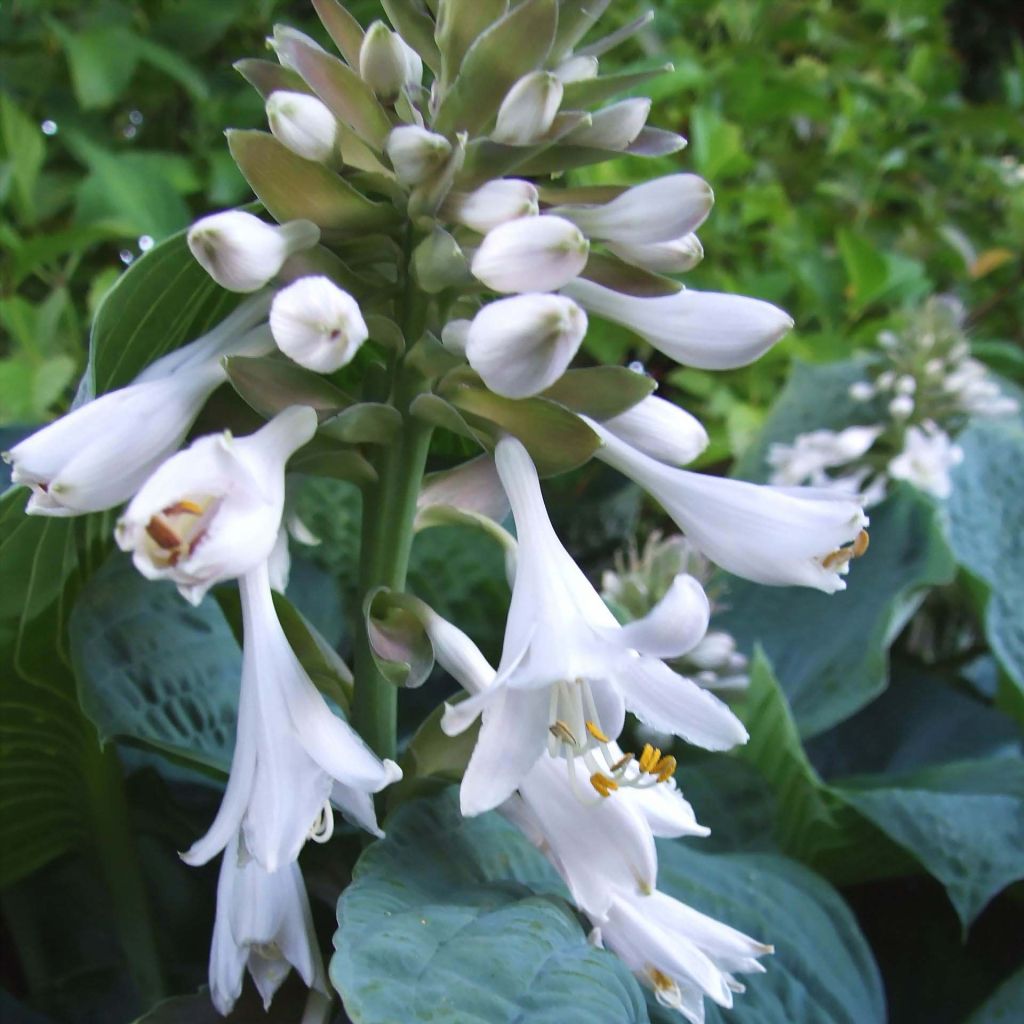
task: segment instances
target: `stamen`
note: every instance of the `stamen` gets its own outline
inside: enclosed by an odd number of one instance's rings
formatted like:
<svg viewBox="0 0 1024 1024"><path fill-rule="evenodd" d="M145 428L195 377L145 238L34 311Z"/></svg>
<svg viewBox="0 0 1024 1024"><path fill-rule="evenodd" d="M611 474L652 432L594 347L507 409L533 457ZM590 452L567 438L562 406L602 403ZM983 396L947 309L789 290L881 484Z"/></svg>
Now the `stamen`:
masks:
<svg viewBox="0 0 1024 1024"><path fill-rule="evenodd" d="M596 772L590 776L590 782L594 789L603 797L607 797L619 788L615 780L600 772Z"/></svg>
<svg viewBox="0 0 1024 1024"><path fill-rule="evenodd" d="M183 499L169 506L163 510L163 515L188 514L198 516L203 513L203 508L195 502L187 499Z"/></svg>
<svg viewBox="0 0 1024 1024"><path fill-rule="evenodd" d="M614 775L622 771L634 760L635 756L632 752L627 752L625 755L610 766L610 770Z"/></svg>
<svg viewBox="0 0 1024 1024"><path fill-rule="evenodd" d="M575 737L564 720L558 719L548 728L552 735L561 740L572 745L574 748L579 746Z"/></svg>
<svg viewBox="0 0 1024 1024"><path fill-rule="evenodd" d="M862 529L853 543L853 558L859 558L868 550L870 537L867 531Z"/></svg>
<svg viewBox="0 0 1024 1024"><path fill-rule="evenodd" d="M601 743L606 743L611 742L609 738L599 727L594 721L588 720L585 724L587 732Z"/></svg>
<svg viewBox="0 0 1024 1024"><path fill-rule="evenodd" d="M183 538L158 514L152 517L146 527L146 532L158 546L166 550L172 550L180 546Z"/></svg>
<svg viewBox="0 0 1024 1024"><path fill-rule="evenodd" d="M669 977L657 968L653 966L648 966L646 972L651 981L658 990L670 990L675 988L675 982Z"/></svg>
<svg viewBox="0 0 1024 1024"><path fill-rule="evenodd" d="M827 569L840 569L852 560L860 557L868 550L869 542L869 536L867 530L861 530L853 542L830 553L822 559L822 566Z"/></svg>
<svg viewBox="0 0 1024 1024"><path fill-rule="evenodd" d="M647 742L642 751L639 760L639 765L642 772L650 773L661 758L661 753L660 749L654 748Z"/></svg>
<svg viewBox="0 0 1024 1024"><path fill-rule="evenodd" d="M652 774L657 774L657 780L660 784L666 782L673 777L677 767L677 762L673 755L666 755L660 759L653 769Z"/></svg>

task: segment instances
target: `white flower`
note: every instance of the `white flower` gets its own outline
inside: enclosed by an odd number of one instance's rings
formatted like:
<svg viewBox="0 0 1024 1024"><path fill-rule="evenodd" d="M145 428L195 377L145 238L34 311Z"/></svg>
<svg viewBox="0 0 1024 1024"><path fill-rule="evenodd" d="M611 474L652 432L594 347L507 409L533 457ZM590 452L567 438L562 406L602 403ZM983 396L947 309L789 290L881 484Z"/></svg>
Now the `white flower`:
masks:
<svg viewBox="0 0 1024 1024"><path fill-rule="evenodd" d="M441 340L444 347L455 354L463 356L465 355L471 325L471 321L466 319L456 319L445 324L441 333Z"/></svg>
<svg viewBox="0 0 1024 1024"><path fill-rule="evenodd" d="M538 215L539 199L537 187L530 182L518 179L495 179L484 184L472 192L451 195L446 202L445 213L455 221L484 235L500 225L519 218Z"/></svg>
<svg viewBox="0 0 1024 1024"><path fill-rule="evenodd" d="M590 312L623 325L645 338L651 345L682 364L702 369L728 369L746 365L756 360L794 325L785 312L764 301L737 295L683 290L671 295L652 297L637 297L619 293L584 279L575 279L560 289Z"/></svg>
<svg viewBox="0 0 1024 1024"><path fill-rule="evenodd" d="M483 692L447 709L442 725L449 734L462 731L483 711L483 726L460 789L463 814L472 815L491 809L508 798L544 752L585 762L593 789L603 796L630 782L606 745L620 733L626 706L644 722L710 749L725 749L747 739L742 725L721 702L669 669L660 658L678 656L693 646L706 631L709 609L703 590L692 577L678 577L661 603L645 618L621 627L558 540L545 510L535 467L519 441L506 437L496 445L496 465L513 510L519 541L515 579L497 680ZM649 765L644 774L653 778L670 778L674 764Z"/></svg>
<svg viewBox="0 0 1024 1024"><path fill-rule="evenodd" d="M565 141L572 145L612 150L622 150L634 141L645 125L651 108L651 100L644 97L623 100L593 113L589 124L584 124L573 130Z"/></svg>
<svg viewBox="0 0 1024 1024"><path fill-rule="evenodd" d="M867 381L857 381L850 385L849 392L850 397L856 401L868 401L875 397L876 393L875 385Z"/></svg>
<svg viewBox="0 0 1024 1024"><path fill-rule="evenodd" d="M348 815L378 833L369 794L378 792L401 777L401 770L391 761L381 762L344 720L332 712L291 649L275 612L266 564L262 563L240 579L244 643L236 744L229 779L218 813L209 831L182 856L191 866L206 863L242 828L246 847L263 868L272 873L294 861L308 837L322 841L331 834L331 801L337 802Z"/></svg>
<svg viewBox="0 0 1024 1024"><path fill-rule="evenodd" d="M698 550L727 571L760 583L775 585L803 585L829 592L846 589L840 574L847 570L849 561L866 550L867 536L862 529L869 523L857 501L817 488L790 488L762 486L736 480L703 475L665 465L630 447L597 423L587 420L605 443L596 456L635 481L655 498Z"/></svg>
<svg viewBox="0 0 1024 1024"><path fill-rule="evenodd" d="M890 477L907 481L919 489L941 499L949 498L952 488L949 470L964 460L963 450L951 441L951 437L930 421L920 427L913 425L907 428L903 451L888 463L888 472Z"/></svg>
<svg viewBox="0 0 1024 1024"><path fill-rule="evenodd" d="M652 395L647 397L625 412L603 421L603 426L629 445L660 461L674 465L687 465L704 451L709 442L706 430L696 418L676 405Z"/></svg>
<svg viewBox="0 0 1024 1024"><path fill-rule="evenodd" d="M273 347L267 328L252 325L266 315L267 297L259 296L247 301L208 334L152 363L129 385L85 403L3 453L4 460L12 464L12 483L29 485L33 491L27 506L28 513L64 517L111 508L129 499L157 467L176 451L208 397L227 378L219 360L224 354L241 352L259 354Z"/></svg>
<svg viewBox="0 0 1024 1024"><path fill-rule="evenodd" d="M584 55L578 55L567 58L554 68L553 72L563 84L587 80L597 77L599 69L599 63L596 57Z"/></svg>
<svg viewBox="0 0 1024 1024"><path fill-rule="evenodd" d="M288 149L307 160L327 163L334 156L338 126L336 118L323 102L310 94L278 90L271 93L266 102L266 112L271 133Z"/></svg>
<svg viewBox="0 0 1024 1024"><path fill-rule="evenodd" d="M825 429L804 433L797 436L791 445L776 443L770 444L767 455L767 464L775 469L771 479L772 484L791 486L817 479L822 470L847 464L863 456L872 446L884 429L881 425L869 426L853 426L838 432Z"/></svg>
<svg viewBox="0 0 1024 1024"><path fill-rule="evenodd" d="M960 407L969 414L989 417L1007 415L1017 412L1019 406L1017 401L1009 396L1003 395L998 385L989 375L983 364L972 358L962 360L943 382L943 390L956 398Z"/></svg>
<svg viewBox="0 0 1024 1024"><path fill-rule="evenodd" d="M658 891L626 897L615 895L606 915L596 920L593 939L619 956L641 981L654 990L658 1002L681 1013L692 1024L703 1024L705 1018L703 1004L704 995L726 1008L733 1006L733 993L744 991L733 973L765 971L756 958L774 952L772 948Z"/></svg>
<svg viewBox="0 0 1024 1024"><path fill-rule="evenodd" d="M543 294L527 294L499 300L483 307L471 322L466 337L465 352L467 360L491 390L506 397L519 398L531 396L550 386L562 376L579 348L587 329L587 316L574 302L562 296Z"/></svg>
<svg viewBox="0 0 1024 1024"><path fill-rule="evenodd" d="M325 276L310 276L301 278L276 294L270 313L270 328L278 347L299 365L320 373L330 373L349 363L368 336L368 330L355 299Z"/></svg>
<svg viewBox="0 0 1024 1024"><path fill-rule="evenodd" d="M551 212L572 221L590 238L629 244L645 244L671 241L696 230L709 214L714 198L711 188L703 179L691 174L679 174L660 178L632 187L608 203L589 205L566 205L553 207Z"/></svg>
<svg viewBox="0 0 1024 1024"><path fill-rule="evenodd" d="M704 250L696 234L690 233L669 241L641 244L611 243L607 246L611 252L627 263L657 273L684 273L694 268L704 258Z"/></svg>
<svg viewBox="0 0 1024 1024"><path fill-rule="evenodd" d="M903 420L909 417L913 413L915 405L913 398L909 395L905 394L898 394L889 402L888 409L890 414L896 419Z"/></svg>
<svg viewBox="0 0 1024 1024"><path fill-rule="evenodd" d="M399 34L390 30L383 22L375 21L367 29L361 45L359 56L359 75L383 101L393 102L406 86L415 87L421 84L423 70L422 61L418 54L408 46Z"/></svg>
<svg viewBox="0 0 1024 1024"><path fill-rule="evenodd" d="M529 144L545 134L550 128L558 111L563 95L563 83L553 74L543 71L534 71L520 78L511 88L501 104L491 136L494 141L510 145L522 145Z"/></svg>
<svg viewBox="0 0 1024 1024"><path fill-rule="evenodd" d="M225 848L218 881L216 914L210 955L209 978L211 1000L220 1014L229 1015L241 993L246 967L251 975L267 1011L278 989L294 966L308 988L314 988L327 997L329 993L328 983L319 951L307 894L298 862L291 862L270 874L248 853L242 836L236 832Z"/></svg>
<svg viewBox="0 0 1024 1024"><path fill-rule="evenodd" d="M554 291L573 280L585 267L589 252L589 242L575 225L559 217L545 215L518 219L504 223L488 232L474 255L471 266L472 273L490 288L501 293Z"/></svg>
<svg viewBox="0 0 1024 1024"><path fill-rule="evenodd" d="M400 182L407 185L416 185L427 179L447 160L451 153L451 143L443 136L414 125L401 125L391 131L385 144L385 151Z"/></svg>
<svg viewBox="0 0 1024 1024"><path fill-rule="evenodd" d="M294 220L279 226L270 225L251 214L235 209L202 218L190 228L187 238L189 247L194 257L218 284L230 291L246 293L259 290L277 275L285 261L293 254L311 248L319 242L319 228L309 220Z"/></svg>
<svg viewBox="0 0 1024 1024"><path fill-rule="evenodd" d="M227 433L199 438L190 447L164 462L139 490L117 524L116 539L122 550L131 551L136 568L149 579L171 578L189 601L197 605L212 584L244 575L266 560L274 547L281 522L284 499L284 465L292 453L312 438L318 424L315 412L309 407L290 407L252 435L236 439Z"/></svg>

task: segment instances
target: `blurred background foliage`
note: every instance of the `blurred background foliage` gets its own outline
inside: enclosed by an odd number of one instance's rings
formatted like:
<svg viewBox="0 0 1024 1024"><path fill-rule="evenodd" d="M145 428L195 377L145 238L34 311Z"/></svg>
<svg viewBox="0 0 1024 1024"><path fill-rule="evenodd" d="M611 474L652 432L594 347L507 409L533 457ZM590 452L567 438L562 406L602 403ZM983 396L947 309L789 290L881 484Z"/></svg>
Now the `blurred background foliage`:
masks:
<svg viewBox="0 0 1024 1024"><path fill-rule="evenodd" d="M716 189L716 209L700 233L708 257L686 282L771 299L792 313L798 329L752 368L716 375L676 368L621 329L595 323L586 343L594 360L642 363L669 396L702 417L713 439L702 465L763 479L765 445L818 425L843 426L849 361L930 294L951 292L965 304L973 352L1007 380L1024 385L1024 52L1021 5L1013 0L656 0L654 21L602 66L675 68L654 83L652 123L684 133L690 148L660 163L627 158L574 174L576 182L627 181L685 168L704 175ZM715 830L711 850L784 853L841 886L880 965L892 1022L905 1024L984 1024L1024 1014L1020 971L986 1002L1021 962L1020 882L988 900L1022 872L1011 829L989 826L1024 812L1019 732L1024 716L1024 640L1020 628L1019 489L1006 488L1007 467L1024 469L1024 437L1018 421L973 432L947 518L922 496L902 490L874 514L872 552L838 599L731 584L724 620L747 652L764 643L743 715L757 741L736 758L703 758L680 748L684 785L700 817ZM145 1007L125 965L126 920L137 914L138 944L154 941L141 907L150 904L161 977L147 978L149 991L192 992L204 977L215 868L189 872L175 858L210 818L218 793L194 767L223 768L237 687L237 650L216 604L190 619L168 597L103 559L110 524L26 524L12 502L0 509L0 568L26 583L0 596L0 674L6 783L0 794L9 842L0 863L4 946L0 1017L7 1022L132 1020ZM267 0L11 0L0 8L0 428L24 430L66 409L84 364L91 315L125 266L203 213L249 201L250 191L228 155L223 128L264 126L263 105L230 64L261 53L270 24L281 19L327 42L308 4ZM485 541L441 528L418 538L410 579L414 589L497 654L506 599L499 556ZM340 609L351 604L358 502L350 486L316 480L298 495L298 509L324 544L301 552L290 598L344 654L348 643ZM591 465L548 490L552 516L575 556L594 574L643 526L663 525L616 476ZM335 901L359 848L349 837L302 858L328 948ZM434 685L402 698L409 730L441 696ZM156 650L178 652L155 682L132 671ZM625 24L650 5L618 0L603 21ZM984 866L983 891L966 891L963 864ZM364 25L381 14L374 0L348 5ZM129 826L136 839L133 861L118 844ZM94 732L126 742L98 753ZM742 1006L712 1018L752 1023ZM32 683L43 696L34 705L15 688ZM60 575L40 569L61 556ZM103 609L129 609L124 623Z"/></svg>

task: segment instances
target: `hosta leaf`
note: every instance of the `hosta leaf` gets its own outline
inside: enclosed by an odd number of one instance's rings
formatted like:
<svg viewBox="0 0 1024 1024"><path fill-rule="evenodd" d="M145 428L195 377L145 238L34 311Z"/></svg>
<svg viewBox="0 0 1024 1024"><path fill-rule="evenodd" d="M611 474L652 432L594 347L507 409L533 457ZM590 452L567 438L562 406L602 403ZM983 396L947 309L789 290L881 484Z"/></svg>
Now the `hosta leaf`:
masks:
<svg viewBox="0 0 1024 1024"><path fill-rule="evenodd" d="M588 944L578 919L561 898L562 886L547 863L510 824L494 813L471 819L461 817L453 791L436 798L404 804L386 821L387 837L364 852L338 905L338 928L330 974L350 1017L361 1024L413 1024L444 1019L467 1024L543 1024L647 1024L643 995L629 971L615 957Z"/></svg>
<svg viewBox="0 0 1024 1024"><path fill-rule="evenodd" d="M250 186L271 215L280 222L296 219L307 219L328 230L369 230L385 226L394 219L394 210L389 206L372 202L324 165L299 157L268 133L249 130L229 130L227 134L231 153Z"/></svg>
<svg viewBox="0 0 1024 1024"><path fill-rule="evenodd" d="M1024 1005L1024 967L1021 967L999 987L993 995L971 1015L965 1024L1009 1024L1018 1018Z"/></svg>
<svg viewBox="0 0 1024 1024"><path fill-rule="evenodd" d="M562 0L559 6L559 14L557 34L551 49L552 60L560 59L573 50L580 41L603 14L610 4L610 0Z"/></svg>
<svg viewBox="0 0 1024 1024"><path fill-rule="evenodd" d="M321 375L305 369L290 361L278 358L233 356L224 361L231 384L248 405L262 416L269 419L287 407L294 405L307 405L315 409L322 423L353 404L353 400Z"/></svg>

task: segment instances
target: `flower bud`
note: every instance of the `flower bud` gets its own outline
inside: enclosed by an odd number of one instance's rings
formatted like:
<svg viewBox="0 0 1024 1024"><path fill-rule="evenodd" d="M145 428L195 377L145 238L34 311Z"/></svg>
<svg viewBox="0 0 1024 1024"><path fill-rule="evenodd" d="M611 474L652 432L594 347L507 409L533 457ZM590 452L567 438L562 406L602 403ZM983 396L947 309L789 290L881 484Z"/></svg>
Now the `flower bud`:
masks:
<svg viewBox="0 0 1024 1024"><path fill-rule="evenodd" d="M683 273L692 269L703 259L704 250L696 234L690 233L671 241L640 244L617 243L608 245L608 249L615 255L629 264L657 273Z"/></svg>
<svg viewBox="0 0 1024 1024"><path fill-rule="evenodd" d="M451 144L445 137L414 125L396 127L389 135L384 148L400 182L407 185L416 185L430 177L447 159L451 153Z"/></svg>
<svg viewBox="0 0 1024 1024"><path fill-rule="evenodd" d="M333 114L318 98L307 94L280 90L272 92L266 103L266 112L270 129L274 136L291 151L306 159L319 162L328 162L334 155L338 124Z"/></svg>
<svg viewBox="0 0 1024 1024"><path fill-rule="evenodd" d="M562 376L578 349L586 332L587 320L585 313L574 302L561 296L542 294L527 294L499 300L482 308L470 325L466 346L466 358L491 391L509 398L529 397L549 387Z"/></svg>
<svg viewBox="0 0 1024 1024"><path fill-rule="evenodd" d="M202 218L190 228L187 238L189 247L194 257L218 284L230 291L247 293L258 290L275 277L289 256L317 245L320 235L319 228L309 220L294 220L278 226L268 224L251 214L235 209Z"/></svg>
<svg viewBox="0 0 1024 1024"><path fill-rule="evenodd" d="M393 32L382 22L376 21L367 29L359 52L359 74L379 98L387 102L392 102L400 95L405 85L419 85L422 78L422 60L404 41L398 33Z"/></svg>
<svg viewBox="0 0 1024 1024"><path fill-rule="evenodd" d="M457 319L447 322L441 331L441 341L445 348L458 355L465 355L471 325L471 321L464 319Z"/></svg>
<svg viewBox="0 0 1024 1024"><path fill-rule="evenodd" d="M670 241L696 230L706 218L713 204L713 193L707 182L695 175L680 174L663 177L631 188L610 202L600 205L577 205L553 207L551 212L572 221L591 238L618 243L641 244Z"/></svg>
<svg viewBox="0 0 1024 1024"><path fill-rule="evenodd" d="M596 57L591 56L575 55L561 62L553 71L556 77L564 84L588 80L597 77L599 69L599 63Z"/></svg>
<svg viewBox="0 0 1024 1024"><path fill-rule="evenodd" d="M517 179L496 179L486 183L471 193L451 195L447 201L445 212L451 219L484 235L503 223L523 217L537 215L539 211L539 198L537 188L528 181Z"/></svg>
<svg viewBox="0 0 1024 1024"><path fill-rule="evenodd" d="M270 326L274 339L281 351L301 366L320 373L330 373L349 363L369 335L358 305L351 295L323 276L308 276L295 281L276 295L270 313Z"/></svg>
<svg viewBox="0 0 1024 1024"><path fill-rule="evenodd" d="M876 393L875 388L869 381L857 381L850 385L848 393L851 398L856 401L868 401L875 397Z"/></svg>
<svg viewBox="0 0 1024 1024"><path fill-rule="evenodd" d="M565 141L572 145L611 150L623 150L634 141L645 125L651 108L651 100L647 98L633 98L611 105L593 113L589 124L581 125L570 133Z"/></svg>
<svg viewBox="0 0 1024 1024"><path fill-rule="evenodd" d="M490 136L494 141L510 145L524 145L532 142L542 136L550 129L563 97L563 85L556 76L548 72L534 71L520 78L507 93L498 111L495 127Z"/></svg>
<svg viewBox="0 0 1024 1024"><path fill-rule="evenodd" d="M654 396L648 396L627 411L604 421L603 426L632 447L663 463L680 466L688 464L704 451L709 442L707 432L699 421L689 413L672 403Z"/></svg>
<svg viewBox="0 0 1024 1024"><path fill-rule="evenodd" d="M890 402L888 408L891 415L897 419L904 419L910 416L913 412L915 403L911 396L903 394L897 394Z"/></svg>
<svg viewBox="0 0 1024 1024"><path fill-rule="evenodd" d="M539 216L519 219L497 226L486 235L473 258L471 268L473 274L493 290L504 293L554 291L576 278L586 265L589 252L589 242L575 225L559 217Z"/></svg>

